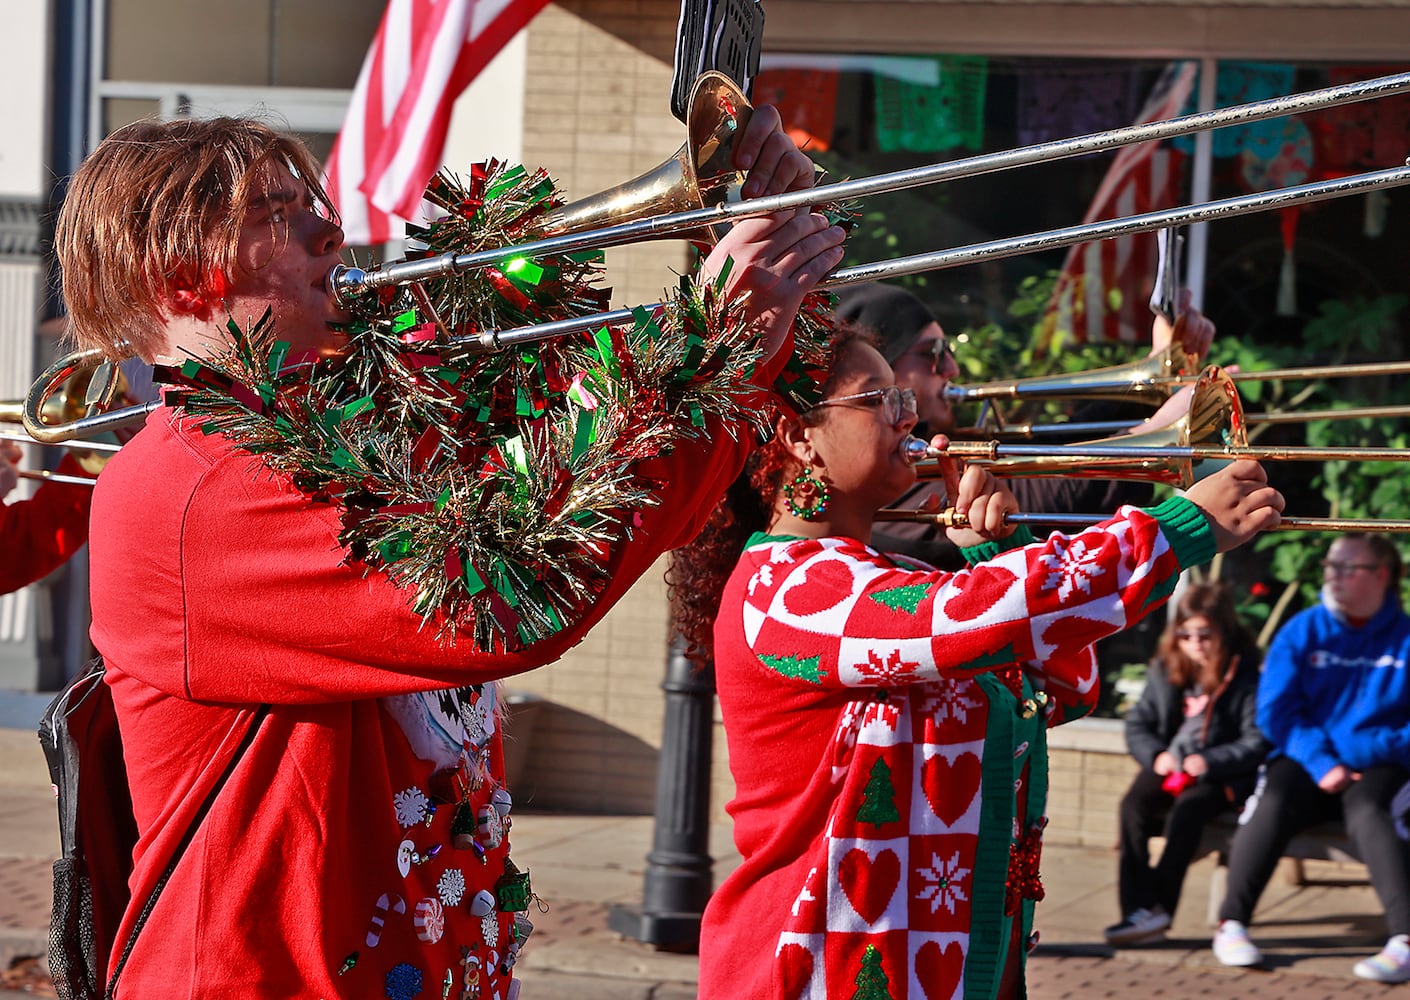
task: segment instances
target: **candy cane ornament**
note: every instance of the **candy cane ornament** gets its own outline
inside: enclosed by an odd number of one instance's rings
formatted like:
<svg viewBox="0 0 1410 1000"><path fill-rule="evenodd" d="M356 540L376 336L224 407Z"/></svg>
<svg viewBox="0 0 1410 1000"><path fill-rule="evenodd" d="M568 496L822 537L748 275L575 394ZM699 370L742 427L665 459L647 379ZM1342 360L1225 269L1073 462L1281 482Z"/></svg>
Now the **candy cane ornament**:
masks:
<svg viewBox="0 0 1410 1000"><path fill-rule="evenodd" d="M406 910L406 903L399 895L384 893L378 898L366 937L366 946L372 948L378 947L388 913L405 914Z"/></svg>

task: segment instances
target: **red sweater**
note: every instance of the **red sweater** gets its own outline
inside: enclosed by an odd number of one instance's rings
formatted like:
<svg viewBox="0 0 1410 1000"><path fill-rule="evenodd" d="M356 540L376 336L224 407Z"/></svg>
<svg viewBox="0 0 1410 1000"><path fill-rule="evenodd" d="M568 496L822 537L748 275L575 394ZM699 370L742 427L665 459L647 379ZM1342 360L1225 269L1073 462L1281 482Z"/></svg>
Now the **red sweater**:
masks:
<svg viewBox="0 0 1410 1000"><path fill-rule="evenodd" d="M1008 969L1021 993L1022 942L1031 925L1047 778L1045 726L1080 716L1096 702L1097 674L1091 643L1134 622L1164 602L1182 568L1213 556L1212 535L1198 507L1172 499L1149 513L1130 508L1098 528L1006 551L957 574L905 567L852 539L754 538L727 585L715 631L717 684L737 794L729 807L742 862L711 898L702 926L700 996L709 1000L993 999Z"/></svg>
<svg viewBox="0 0 1410 1000"><path fill-rule="evenodd" d="M58 567L83 546L88 536L89 508L93 493L92 487L46 481L31 498L0 506L0 594L12 592L40 579ZM56 471L65 475L82 476L87 475L71 456L66 456Z"/></svg>
<svg viewBox="0 0 1410 1000"><path fill-rule="evenodd" d="M95 495L92 543L92 641L105 658L123 735L140 838L131 883L134 901L118 934L116 961L140 907L263 702L273 706L173 874L136 945L117 991L124 997L382 997L441 996L443 988L504 1000L508 996L515 913L525 902L507 898L487 918L471 913L469 903L480 888L495 894L508 862L508 840L494 833L492 797L503 781L493 681L552 661L578 641L661 553L689 538L741 466L749 445L721 427L708 428L710 444L685 444L641 471L666 483L661 505L644 512L631 541L614 547L610 585L584 618L550 640L516 653L490 655L468 644L443 644L384 575L344 563L337 510L310 500L221 437L204 437L196 423L162 408L106 468ZM457 849L450 829L458 811L469 819L482 852L463 839Z"/></svg>

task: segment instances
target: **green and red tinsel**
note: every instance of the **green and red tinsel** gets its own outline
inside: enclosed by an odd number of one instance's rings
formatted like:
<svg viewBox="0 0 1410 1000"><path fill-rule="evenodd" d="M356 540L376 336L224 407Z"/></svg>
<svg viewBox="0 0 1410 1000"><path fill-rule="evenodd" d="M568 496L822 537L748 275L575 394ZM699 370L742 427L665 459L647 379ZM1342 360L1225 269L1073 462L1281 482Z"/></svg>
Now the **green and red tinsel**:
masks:
<svg viewBox="0 0 1410 1000"><path fill-rule="evenodd" d="M267 314L247 330L231 321L228 347L217 356L187 363L167 376L187 389L181 401L209 433L223 433L314 499L339 505L348 559L385 573L408 590L413 608L447 634L468 633L483 649L514 648L550 636L581 617L607 584L613 551L630 536L637 512L658 502L658 483L640 475L639 464L707 431L737 433L759 425L761 413L745 405L761 353L742 300L724 295L725 275L709 283L682 277L679 288L658 314L639 308L631 325L545 341L495 354L474 354L451 343L450 336L541 323L605 311L607 292L594 286L602 268L600 251L520 260L427 283L421 296L393 289L347 328L348 346L332 358L292 357ZM531 239L534 221L559 200L548 176L492 163L475 169L468 182L441 173L427 193L448 215L417 233L429 253L464 252ZM778 388L804 399L816 386L806 369L826 341L825 304L817 300L794 331L798 350Z"/></svg>

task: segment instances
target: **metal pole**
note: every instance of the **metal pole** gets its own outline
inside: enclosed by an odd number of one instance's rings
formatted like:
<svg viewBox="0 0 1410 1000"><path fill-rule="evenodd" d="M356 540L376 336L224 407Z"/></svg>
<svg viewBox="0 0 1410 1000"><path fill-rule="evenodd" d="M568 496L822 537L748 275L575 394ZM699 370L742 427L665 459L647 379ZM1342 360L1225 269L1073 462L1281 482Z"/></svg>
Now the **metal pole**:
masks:
<svg viewBox="0 0 1410 1000"><path fill-rule="evenodd" d="M615 905L609 913L609 928L626 936L668 950L698 951L703 910L713 889L712 860L708 850L710 789L715 681L713 665L698 666L685 656L685 641L677 633L670 643L663 689L666 693L663 740L657 777L653 845L647 859L641 906Z"/></svg>

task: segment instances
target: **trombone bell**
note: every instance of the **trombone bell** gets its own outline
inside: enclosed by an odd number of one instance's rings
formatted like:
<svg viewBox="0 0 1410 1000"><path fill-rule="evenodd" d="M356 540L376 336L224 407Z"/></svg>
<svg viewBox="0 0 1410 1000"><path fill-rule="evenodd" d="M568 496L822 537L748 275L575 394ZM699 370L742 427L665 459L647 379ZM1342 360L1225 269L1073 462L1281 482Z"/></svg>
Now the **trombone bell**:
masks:
<svg viewBox="0 0 1410 1000"><path fill-rule="evenodd" d="M1084 443L1136 450L1151 448L1174 447L1186 448L1197 445L1243 448L1248 446L1246 422L1234 382L1224 370L1210 365L1198 378L1187 414L1168 427ZM979 462L999 477L1059 477L1112 479L1164 483L1186 489L1195 482L1193 457L1166 458L1078 455L1063 455L1063 445L1054 445L1052 455L969 460ZM935 458L921 457L916 464L918 479L940 479L939 463ZM923 443L917 448L907 444L907 455L922 456Z"/></svg>
<svg viewBox="0 0 1410 1000"><path fill-rule="evenodd" d="M1200 369L1200 357L1188 354L1179 343L1173 343L1165 350L1129 364L1060 375L1042 376L970 386L947 385L944 395L951 403L998 399L1061 398L1109 399L1161 404L1182 387L1178 377L1195 375Z"/></svg>
<svg viewBox="0 0 1410 1000"><path fill-rule="evenodd" d="M746 175L732 166L734 141L747 124L752 108L747 98L727 76L713 71L700 75L693 87L687 118L687 140L672 157L637 178L548 212L535 230L536 239L561 236L662 215L713 207L735 199ZM713 233L704 229L666 235L715 243Z"/></svg>

